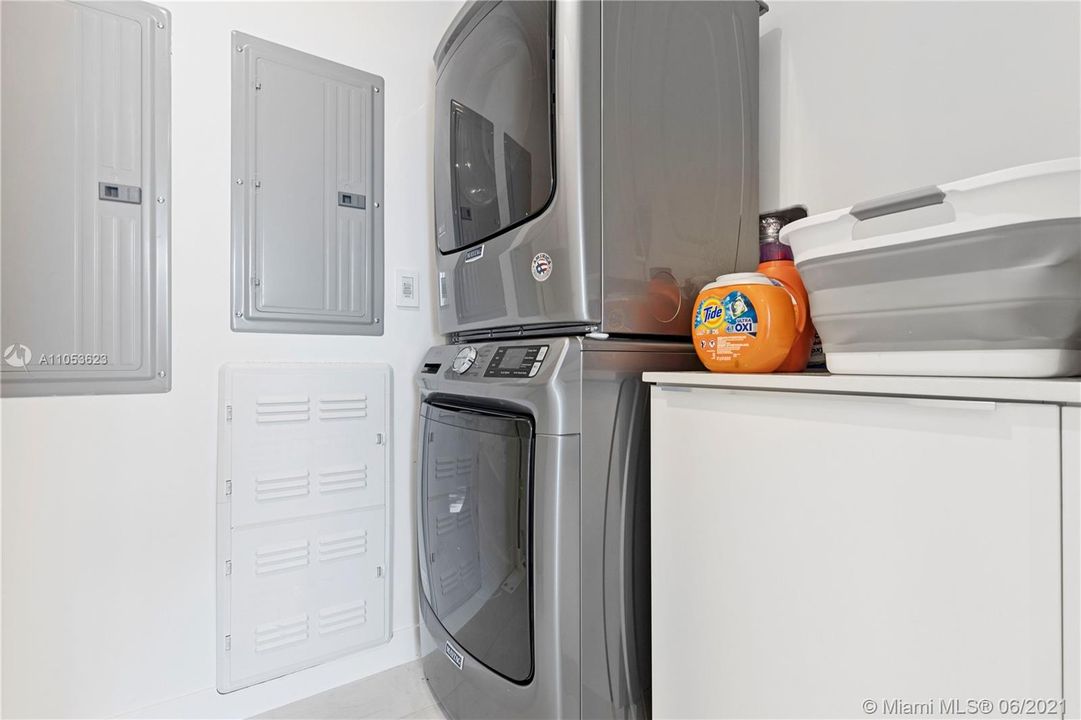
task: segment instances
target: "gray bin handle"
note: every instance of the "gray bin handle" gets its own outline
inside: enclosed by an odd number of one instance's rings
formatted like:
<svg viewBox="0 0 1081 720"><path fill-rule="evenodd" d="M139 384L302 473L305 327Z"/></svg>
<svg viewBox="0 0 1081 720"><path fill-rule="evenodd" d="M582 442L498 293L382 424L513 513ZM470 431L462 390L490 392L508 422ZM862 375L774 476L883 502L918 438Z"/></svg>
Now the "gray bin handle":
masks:
<svg viewBox="0 0 1081 720"><path fill-rule="evenodd" d="M928 186L858 203L851 208L850 214L861 221L877 217L901 212L927 206L942 204L947 196L938 186Z"/></svg>

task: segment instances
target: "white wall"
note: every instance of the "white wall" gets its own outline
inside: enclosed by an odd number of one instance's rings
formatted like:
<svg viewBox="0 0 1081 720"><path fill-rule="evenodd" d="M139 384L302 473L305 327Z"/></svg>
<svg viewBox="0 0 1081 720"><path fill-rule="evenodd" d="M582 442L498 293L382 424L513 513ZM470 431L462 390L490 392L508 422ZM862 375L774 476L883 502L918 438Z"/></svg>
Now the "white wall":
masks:
<svg viewBox="0 0 1081 720"><path fill-rule="evenodd" d="M813 214L911 188L940 183L1021 164L1081 154L1081 2L790 2L769 0L770 10L761 20L760 69L760 187L762 210L801 203Z"/></svg>
<svg viewBox="0 0 1081 720"><path fill-rule="evenodd" d="M173 205L172 236L173 390L166 395L3 399L3 716L111 716L123 713L177 716L246 716L416 657L411 496L414 394L411 377L426 347L437 341L430 298L432 53L459 3L167 3L173 22ZM394 368L395 553L393 623L397 635L390 645L227 696L215 694L215 466L217 371L222 362L241 360L384 361ZM395 267L417 267L423 279L420 311L386 307L384 338L240 334L229 331L229 220L230 32L237 29L386 77L385 242L388 292Z"/></svg>

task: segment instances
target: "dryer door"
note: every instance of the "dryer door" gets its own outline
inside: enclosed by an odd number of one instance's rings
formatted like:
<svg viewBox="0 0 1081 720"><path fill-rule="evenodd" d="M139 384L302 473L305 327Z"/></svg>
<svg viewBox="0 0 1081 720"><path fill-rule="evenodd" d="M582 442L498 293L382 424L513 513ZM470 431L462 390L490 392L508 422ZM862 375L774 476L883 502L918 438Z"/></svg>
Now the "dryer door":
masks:
<svg viewBox="0 0 1081 720"><path fill-rule="evenodd" d="M495 672L515 682L527 682L533 674L533 651L531 587L531 484L534 427L531 418L450 402L425 402L422 406L422 439L418 510L418 538L422 592L442 625L462 649Z"/></svg>
<svg viewBox="0 0 1081 720"><path fill-rule="evenodd" d="M554 189L552 84L553 46L552 42L553 8L550 2L535 1L501 2L491 7L440 65L436 82L435 183L436 242L441 253L454 252L484 241L538 214L547 205Z"/></svg>

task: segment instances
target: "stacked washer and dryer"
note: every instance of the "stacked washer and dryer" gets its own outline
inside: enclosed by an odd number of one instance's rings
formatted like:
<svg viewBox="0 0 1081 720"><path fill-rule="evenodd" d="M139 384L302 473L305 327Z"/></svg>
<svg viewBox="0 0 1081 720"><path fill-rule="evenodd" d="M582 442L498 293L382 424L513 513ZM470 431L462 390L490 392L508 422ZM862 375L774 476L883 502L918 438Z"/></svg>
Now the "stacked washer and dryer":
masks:
<svg viewBox="0 0 1081 720"><path fill-rule="evenodd" d="M468 3L458 14L435 53L436 83L434 184L439 326L450 342L430 349L417 376L421 397L417 493L419 602L423 619L426 678L446 714L453 718L630 718L650 716L649 443L648 394L642 371L700 369L688 340L693 300L701 287L721 273L753 269L757 263L758 16L766 7L753 0L722 2L564 2L504 0Z"/></svg>

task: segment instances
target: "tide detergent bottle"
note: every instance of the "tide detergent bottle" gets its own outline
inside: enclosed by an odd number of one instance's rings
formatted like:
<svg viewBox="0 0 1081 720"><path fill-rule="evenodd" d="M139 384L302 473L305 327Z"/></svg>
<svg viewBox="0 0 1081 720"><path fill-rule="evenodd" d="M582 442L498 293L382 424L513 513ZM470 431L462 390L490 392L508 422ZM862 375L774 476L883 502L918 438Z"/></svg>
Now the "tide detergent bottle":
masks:
<svg viewBox="0 0 1081 720"><path fill-rule="evenodd" d="M790 354L794 343L807 325L807 307L790 289L760 273L734 273L721 276L703 288L696 301L692 325L692 337L698 357L708 369L717 372L765 373L776 371Z"/></svg>

